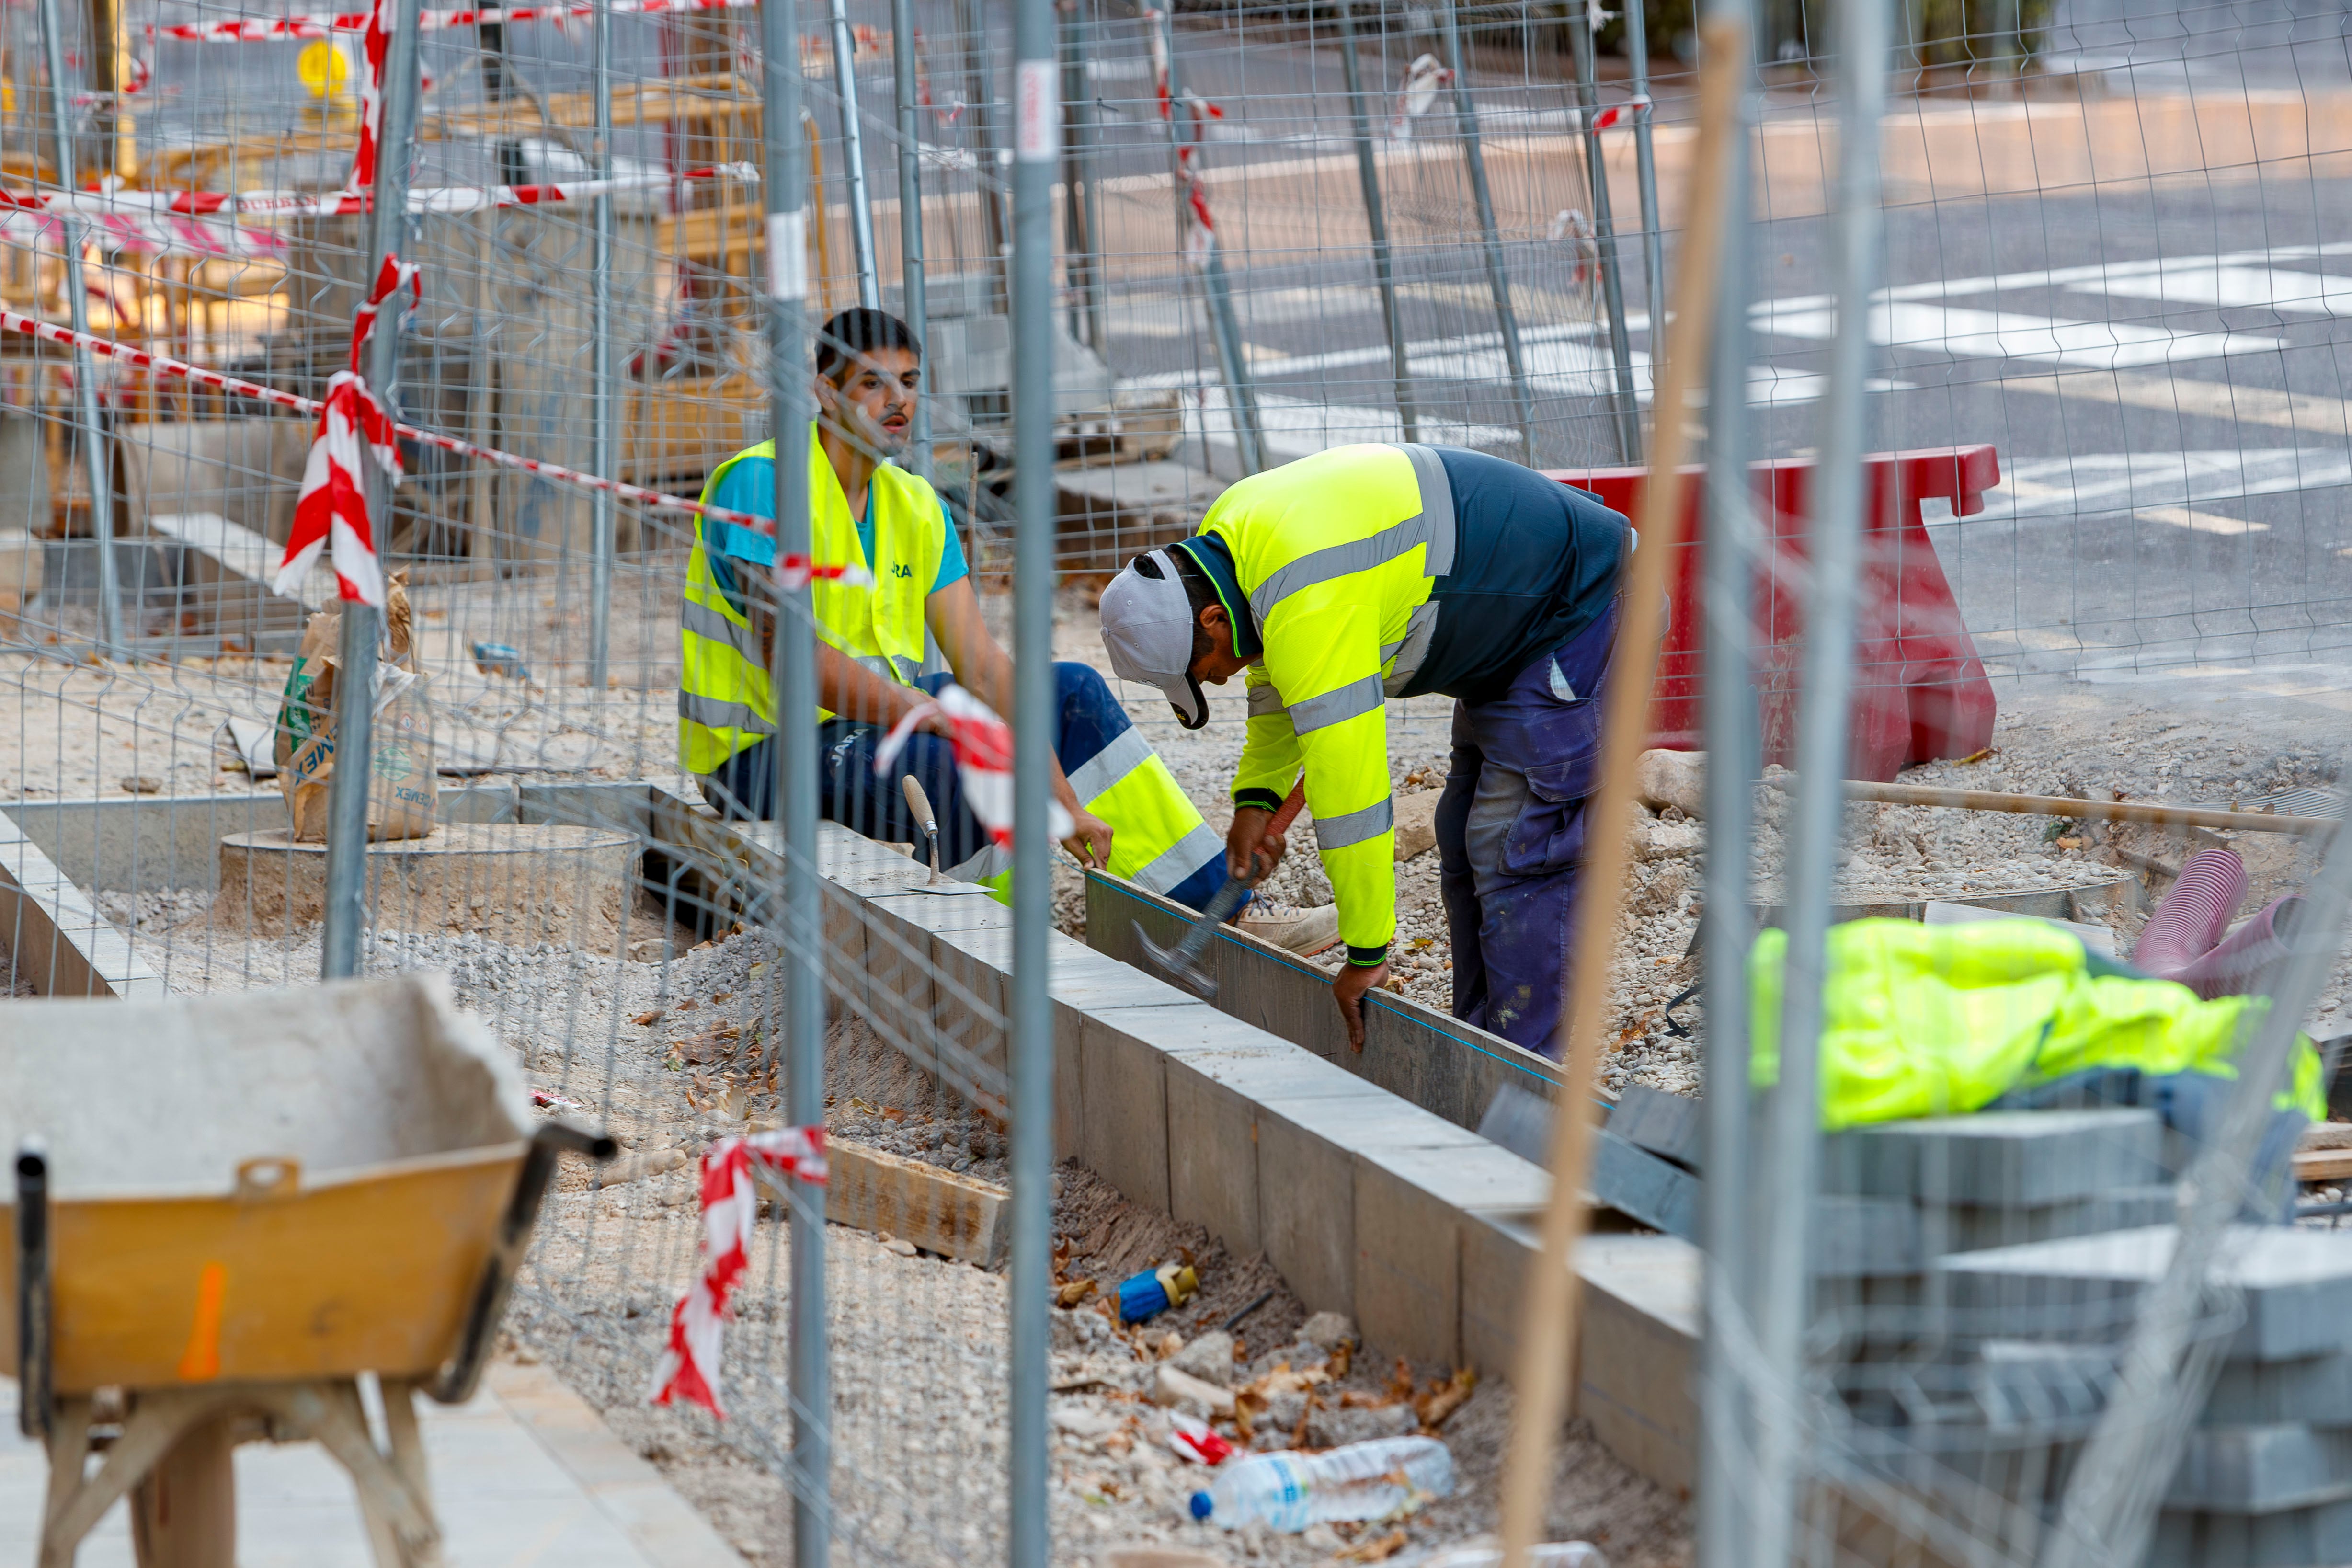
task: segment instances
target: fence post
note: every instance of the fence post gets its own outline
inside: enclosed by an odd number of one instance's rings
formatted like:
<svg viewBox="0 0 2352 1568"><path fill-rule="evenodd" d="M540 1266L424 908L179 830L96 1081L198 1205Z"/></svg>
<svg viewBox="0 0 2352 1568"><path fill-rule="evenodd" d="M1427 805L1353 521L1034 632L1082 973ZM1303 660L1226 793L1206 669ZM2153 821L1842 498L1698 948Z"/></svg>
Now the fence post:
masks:
<svg viewBox="0 0 2352 1568"><path fill-rule="evenodd" d="M1706 997L1706 1069L1711 1084L1744 1084L1749 1058L1747 962L1754 924L1747 917L1752 875L1754 780L1760 769L1760 732L1751 685L1758 531L1746 387L1749 351L1750 138L1755 110L1753 37L1741 26L1738 59L1703 61L1703 69L1738 69L1742 78L1734 137L1724 153L1726 186L1735 195L1726 209L1706 415L1708 450L1702 538L1706 820L1705 907L1710 912L1701 954ZM1748 1568L1748 1482L1751 1475L1747 1379L1750 1358L1736 1348L1751 1342L1747 1284L1750 1274L1748 1094L1724 1090L1706 1097L1706 1160L1702 1236L1706 1251L1701 1352L1696 1545L1698 1568ZM1710 0L1707 16L1746 22L1752 0ZM1660 341L1664 313L1653 306L1653 342Z"/></svg>
<svg viewBox="0 0 2352 1568"><path fill-rule="evenodd" d="M917 32L912 15L912 0L892 0L893 55L898 151L899 216L902 262L902 312L908 324L924 342L908 458L911 469L928 480L933 469L931 389L932 358L929 338L920 168L920 152L917 73Z"/></svg>
<svg viewBox="0 0 2352 1568"><path fill-rule="evenodd" d="M601 477L618 478L614 447L614 390L612 373L612 273L614 237L613 198L607 191L593 201L591 468ZM591 626L588 679L592 692L605 689L609 677L610 619L615 543L616 499L610 490L593 492ZM597 0L592 17L592 58L596 180L610 181L613 169L609 0Z"/></svg>
<svg viewBox="0 0 2352 1568"><path fill-rule="evenodd" d="M1182 126L1189 113L1181 88L1172 11L1163 8L1156 14L1164 46L1166 61L1166 119L1170 138L1179 244L1191 247L1184 237L1198 228L1202 288L1234 433L1237 458L1245 477L1266 468L1261 417L1253 383L1243 353L1221 246L1213 227L1196 216L1192 206L1192 183L1187 168L1188 156L1199 151ZM1205 456L1207 435L1204 421L1202 437Z"/></svg>
<svg viewBox="0 0 2352 1568"><path fill-rule="evenodd" d="M366 817L373 753L372 732L383 611L353 600L342 604L335 702L335 764L329 782L321 978L331 979L360 973L360 946L366 916L368 837ZM384 261L400 254L421 85L417 41L421 0L386 0L394 19L383 67L382 111L372 195L367 261L361 288L369 289ZM386 300L365 349L368 384L387 409L396 409L402 307L398 296ZM370 465L366 474L372 531L381 551L390 543L394 494L390 479Z"/></svg>
<svg viewBox="0 0 2352 1568"><path fill-rule="evenodd" d="M761 0L768 346L774 447L774 511L779 564L810 552L809 479L810 408L806 345L808 164L803 147L795 0ZM793 1126L823 1125L824 1002L816 847L817 745L814 634L808 582L788 587L772 582L778 601L772 678L778 723L776 797L784 848L784 888L777 921L784 995L783 1039L788 1118ZM793 1497L793 1559L798 1568L823 1568L829 1559L831 1406L827 1354L824 1189L790 1183L790 1372L793 1420L789 1483Z"/></svg>
<svg viewBox="0 0 2352 1568"><path fill-rule="evenodd" d="M1447 0L1444 15L1444 38L1459 133L1463 139L1487 273L1505 357L1518 411L1523 460L1532 467L1535 461L1535 414L1486 170L1475 108L1465 79L1458 17L1458 0Z"/></svg>
<svg viewBox="0 0 2352 1568"><path fill-rule="evenodd" d="M830 15L835 71L843 140L843 156L860 305L877 309L880 304L878 266L866 168L863 153L863 135L854 49L854 38L846 10L846 0L831 0Z"/></svg>
<svg viewBox="0 0 2352 1568"><path fill-rule="evenodd" d="M1620 262L1600 132L1595 123L1598 109L1592 33L1589 14L1578 14L1570 21L1573 60L1593 212L1595 246L1609 323L1616 387L1612 402L1616 419L1620 459L1628 465L1641 462L1638 396L1631 363ZM1662 333L1654 335L1654 342L1662 342Z"/></svg>
<svg viewBox="0 0 2352 1568"><path fill-rule="evenodd" d="M1061 20L1064 95L1069 112L1064 163L1066 253L1065 267L1072 300L1073 334L1099 354L1106 352L1108 336L1102 271L1100 205L1094 92L1087 75L1087 25L1082 0L1056 0Z"/></svg>
<svg viewBox="0 0 2352 1568"><path fill-rule="evenodd" d="M1835 20L1841 118L1835 229L1836 335L1829 348L1827 388L1819 415L1820 472L1814 486L1808 546L1810 574L1797 743L1800 786L1791 815L1785 877L1789 916L1777 1082L1769 1097L1765 1163L1756 1186L1766 1196L1765 1241L1759 1269L1759 1513L1750 1537L1755 1563L1785 1563L1795 1542L1806 1432L1802 1368L1810 1280L1810 1219L1815 1198L1820 1131L1819 1048L1832 883L1843 829L1864 513L1872 493L1862 466L1871 433L1869 316L1883 241L1877 133L1885 107L1889 47L1887 7L1858 4L1839 8Z"/></svg>
<svg viewBox="0 0 2352 1568"><path fill-rule="evenodd" d="M1014 0L1014 237L1012 281L1016 527L1014 583L1015 784L1013 968L1011 984L1011 1067L1010 1455L1011 1563L1014 1568L1046 1568L1050 1546L1046 1409L1055 1061L1047 975L1052 899L1049 826L1055 681L1051 659L1055 531L1052 190L1060 152L1060 100L1052 0Z"/></svg>
<svg viewBox="0 0 2352 1568"><path fill-rule="evenodd" d="M1375 150L1361 78L1351 0L1341 0L1338 6L1343 68L1362 196L1370 231L1375 275L1391 354L1392 384L1404 441L1419 441L1417 415L1409 368L1409 348L1404 336L1394 280L1392 254L1386 226Z"/></svg>
<svg viewBox="0 0 2352 1568"><path fill-rule="evenodd" d="M73 349L77 433L90 490L90 521L97 553L100 605L100 643L107 658L121 658L125 652L116 558L112 551L111 469L97 394L94 357L85 346ZM73 94L67 77L59 0L39 0L38 14L54 127L57 188L63 194L78 190L71 105ZM71 207L63 207L58 216L70 325L79 335L89 331L88 300L83 258L87 224Z"/></svg>
<svg viewBox="0 0 2352 1568"><path fill-rule="evenodd" d="M1651 342L1654 347L1663 342L1666 300L1663 265L1663 233L1658 197L1654 145L1654 105L1650 88L1644 0L1624 0L1623 15L1631 89L1635 100L1633 110L1637 163L1637 176Z"/></svg>

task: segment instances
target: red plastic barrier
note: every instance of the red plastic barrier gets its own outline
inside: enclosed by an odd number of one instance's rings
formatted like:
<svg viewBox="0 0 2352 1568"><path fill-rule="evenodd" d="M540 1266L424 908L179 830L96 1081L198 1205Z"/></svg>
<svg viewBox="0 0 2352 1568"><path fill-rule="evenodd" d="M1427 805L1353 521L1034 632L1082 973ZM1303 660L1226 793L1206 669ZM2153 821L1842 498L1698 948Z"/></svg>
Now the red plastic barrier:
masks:
<svg viewBox="0 0 2352 1568"><path fill-rule="evenodd" d="M1857 678L1848 777L1885 783L1912 763L1971 754L1990 743L1997 702L1921 518L1922 500L1945 498L1959 517L1981 511L1983 492L2000 482L1997 454L1990 444L1874 455L1868 458L1862 598L1857 627ZM1755 464L1756 495L1773 547L1757 587L1754 647L1766 762L1792 764L1804 593L1808 491L1815 466L1808 459ZM1653 744L1678 750L1701 749L1704 639L1699 601L1703 542L1701 469L1693 468L1685 487L1685 535L1673 570L1672 616L1652 701ZM1615 510L1635 517L1647 469L1551 470L1548 476L1589 490Z"/></svg>

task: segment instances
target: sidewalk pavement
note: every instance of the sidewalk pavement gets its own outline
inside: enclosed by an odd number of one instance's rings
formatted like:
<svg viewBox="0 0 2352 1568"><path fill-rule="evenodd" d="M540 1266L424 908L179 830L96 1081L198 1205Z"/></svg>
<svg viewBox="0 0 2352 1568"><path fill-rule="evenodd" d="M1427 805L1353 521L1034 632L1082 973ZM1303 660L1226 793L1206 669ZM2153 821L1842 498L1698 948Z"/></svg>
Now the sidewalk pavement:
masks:
<svg viewBox="0 0 2352 1568"><path fill-rule="evenodd" d="M419 1400L420 1421L450 1568L740 1568L744 1562L648 1463L618 1441L593 1411L545 1366L494 1363L475 1400L455 1408ZM240 1568L373 1568L350 1480L315 1444L248 1444L236 1449ZM17 1434L14 1383L0 1379L0 1563L33 1562L47 1468L40 1447ZM127 1511L119 1504L84 1542L76 1568L134 1568Z"/></svg>

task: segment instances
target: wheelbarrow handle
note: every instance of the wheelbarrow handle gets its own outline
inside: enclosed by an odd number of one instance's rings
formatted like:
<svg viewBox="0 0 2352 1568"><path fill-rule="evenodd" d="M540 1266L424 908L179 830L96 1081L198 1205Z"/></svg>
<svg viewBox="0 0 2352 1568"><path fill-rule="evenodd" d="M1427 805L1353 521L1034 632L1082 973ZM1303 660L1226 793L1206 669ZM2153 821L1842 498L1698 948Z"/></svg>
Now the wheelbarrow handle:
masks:
<svg viewBox="0 0 2352 1568"><path fill-rule="evenodd" d="M559 1121L548 1121L538 1126L528 1148L516 1185L477 1285L457 1350L426 1386L426 1392L439 1404L464 1404L475 1393L531 1232L562 1153L582 1153L603 1163L617 1154L618 1143L610 1134L591 1133Z"/></svg>
<svg viewBox="0 0 2352 1568"><path fill-rule="evenodd" d="M49 1429L54 1401L50 1220L47 1159L38 1140L26 1140L16 1158L16 1259L20 1432L28 1438L46 1439Z"/></svg>

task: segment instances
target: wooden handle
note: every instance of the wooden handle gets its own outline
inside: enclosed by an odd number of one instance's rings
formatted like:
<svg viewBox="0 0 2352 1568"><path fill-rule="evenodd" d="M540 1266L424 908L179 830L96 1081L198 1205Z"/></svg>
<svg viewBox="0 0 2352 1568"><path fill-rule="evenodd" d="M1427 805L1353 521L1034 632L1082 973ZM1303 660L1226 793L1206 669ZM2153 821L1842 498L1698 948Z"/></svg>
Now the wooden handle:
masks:
<svg viewBox="0 0 2352 1568"><path fill-rule="evenodd" d="M909 773L902 781L903 795L919 825L928 833L936 835L937 830L936 816L926 793L914 775Z"/></svg>
<svg viewBox="0 0 2352 1568"><path fill-rule="evenodd" d="M1303 776L1295 785L1270 822L1268 831L1277 834L1286 832L1300 813L1304 804L1304 781Z"/></svg>
<svg viewBox="0 0 2352 1568"><path fill-rule="evenodd" d="M2168 826L2326 836L2333 833L2340 824L2330 818L2168 805L2137 801L2102 801L1945 787L1852 781L1845 784L1848 799L1883 804L2010 813L2074 819L2136 822ZM1772 779L1774 786L1785 790L1792 787L1793 774Z"/></svg>

